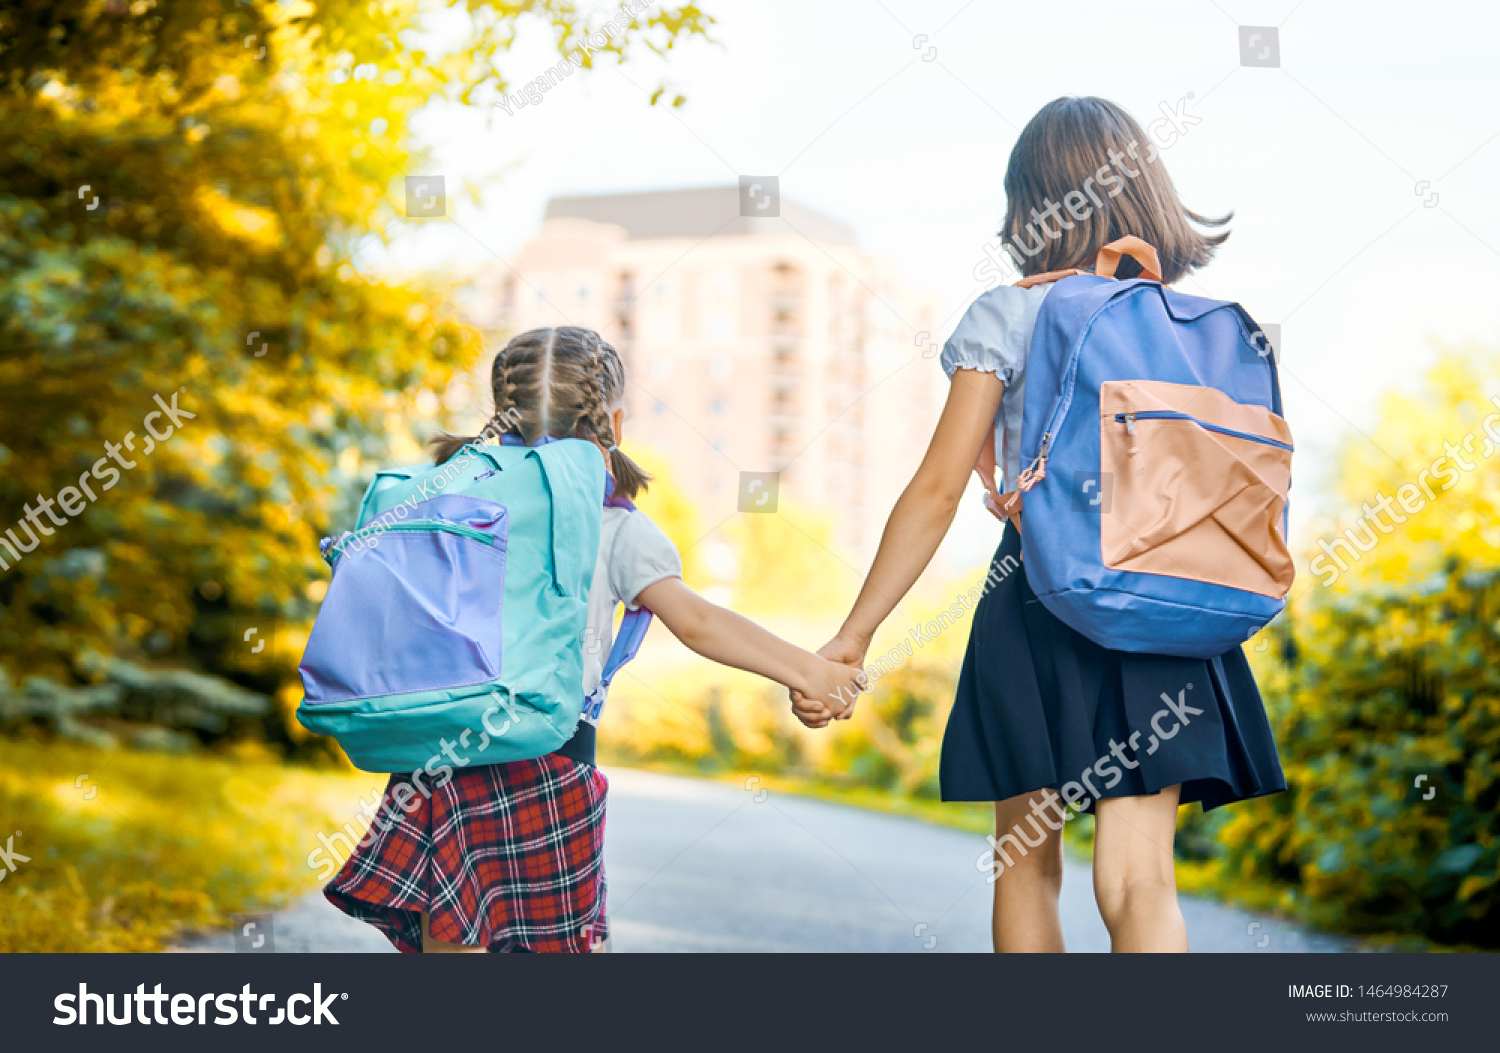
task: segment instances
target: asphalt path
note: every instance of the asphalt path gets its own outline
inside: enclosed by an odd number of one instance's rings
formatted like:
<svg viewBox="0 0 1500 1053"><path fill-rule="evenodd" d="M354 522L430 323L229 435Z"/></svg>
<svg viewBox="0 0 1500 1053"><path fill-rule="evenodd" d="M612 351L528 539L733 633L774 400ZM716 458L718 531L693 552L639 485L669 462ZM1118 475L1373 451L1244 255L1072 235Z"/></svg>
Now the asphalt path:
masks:
<svg viewBox="0 0 1500 1053"><path fill-rule="evenodd" d="M815 951L937 953L990 951L991 885L977 864L989 846L983 837L942 826L767 790L697 779L605 768L610 784L605 853L612 949L617 952L792 952ZM1200 898L1184 896L1181 903L1194 952L1323 952L1356 949L1358 944ZM387 941L366 924L351 920L314 893L274 917L272 936L277 953L320 951L393 951ZM1068 951L1108 952L1109 939L1094 903L1089 865L1068 860L1060 912ZM181 951L234 951L233 935L222 933L188 942Z"/></svg>

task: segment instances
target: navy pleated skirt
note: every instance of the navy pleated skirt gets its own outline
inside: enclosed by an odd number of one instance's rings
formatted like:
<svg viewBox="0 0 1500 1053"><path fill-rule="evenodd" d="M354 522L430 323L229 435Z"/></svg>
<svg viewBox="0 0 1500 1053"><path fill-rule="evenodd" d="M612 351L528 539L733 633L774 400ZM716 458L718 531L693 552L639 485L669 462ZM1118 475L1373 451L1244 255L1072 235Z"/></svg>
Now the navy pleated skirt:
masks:
<svg viewBox="0 0 1500 1053"><path fill-rule="evenodd" d="M1152 794L1181 783L1181 803L1201 802L1204 810L1287 789L1261 697L1241 648L1207 660L1105 650L1064 624L1041 604L1026 581L1018 532L1008 524L990 571L997 582L977 605L956 696L943 741L940 772L941 795L944 801L992 801L1075 782L1082 788L1090 812L1095 799Z"/></svg>

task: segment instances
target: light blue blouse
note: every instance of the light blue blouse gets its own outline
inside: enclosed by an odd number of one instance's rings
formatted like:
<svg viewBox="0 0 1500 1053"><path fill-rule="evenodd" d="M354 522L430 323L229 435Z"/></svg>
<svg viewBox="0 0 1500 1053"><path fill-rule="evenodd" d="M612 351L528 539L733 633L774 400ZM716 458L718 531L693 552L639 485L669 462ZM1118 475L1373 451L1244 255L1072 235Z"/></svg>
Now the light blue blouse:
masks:
<svg viewBox="0 0 1500 1053"><path fill-rule="evenodd" d="M1013 490L1019 473L1026 363L1036 319L1043 300L1053 285L1049 283L1026 289L1002 285L981 294L967 310L943 348L941 364L949 378L960 367L994 374L1004 383L1004 392L995 420L995 459L1004 476L998 483L1001 494Z"/></svg>

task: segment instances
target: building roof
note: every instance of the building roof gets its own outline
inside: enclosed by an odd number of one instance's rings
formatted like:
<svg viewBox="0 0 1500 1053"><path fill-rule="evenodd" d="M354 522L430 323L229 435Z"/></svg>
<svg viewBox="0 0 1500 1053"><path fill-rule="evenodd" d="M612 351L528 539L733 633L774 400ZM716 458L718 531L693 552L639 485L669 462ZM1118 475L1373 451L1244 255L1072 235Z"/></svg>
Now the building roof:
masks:
<svg viewBox="0 0 1500 1053"><path fill-rule="evenodd" d="M671 238L699 238L716 236L800 234L815 241L838 245L855 245L855 232L846 225L782 198L779 218L748 217L740 215L740 192L738 186L710 187L617 194L557 197L548 201L544 219L577 218L622 226L632 239Z"/></svg>

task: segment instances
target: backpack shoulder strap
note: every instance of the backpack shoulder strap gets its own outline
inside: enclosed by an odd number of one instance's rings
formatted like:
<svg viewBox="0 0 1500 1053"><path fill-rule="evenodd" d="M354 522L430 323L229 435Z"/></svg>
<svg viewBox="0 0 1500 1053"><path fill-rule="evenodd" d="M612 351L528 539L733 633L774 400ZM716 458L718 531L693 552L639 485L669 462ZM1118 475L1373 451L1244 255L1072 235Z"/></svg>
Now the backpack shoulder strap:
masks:
<svg viewBox="0 0 1500 1053"><path fill-rule="evenodd" d="M586 719L596 722L601 715L607 691L614 677L624 665L637 656L654 616L646 608L626 609L619 630L603 668L600 683L585 702L582 715Z"/></svg>
<svg viewBox="0 0 1500 1053"><path fill-rule="evenodd" d="M1076 268L1047 272L1026 277L1015 283L1018 287L1029 288L1058 281L1076 275L1088 275L1106 278L1114 278L1123 258L1129 257L1135 261L1141 276L1160 283L1162 276L1157 250L1137 236L1124 236L1102 247L1098 252L1093 272ZM1015 489L1004 495L997 494L995 482L994 432L992 428L974 469L986 489L984 500L986 508L1001 521L1009 521L1020 531L1024 493L1046 475L1046 456L1045 443L1041 455L1033 465L1023 470ZM1280 414L1280 393L1273 362L1274 411Z"/></svg>
<svg viewBox="0 0 1500 1053"><path fill-rule="evenodd" d="M554 584L561 594L566 594L566 583L577 580L583 568L583 559L588 558L590 567L597 552L597 531L592 552L585 555L583 524L592 517L596 523L603 500L604 475L602 461L596 449L577 440L564 440L530 448L527 455L538 462L552 504L551 531L555 578Z"/></svg>
<svg viewBox="0 0 1500 1053"><path fill-rule="evenodd" d="M607 687L615 675L623 666L636 657L644 640L653 618L652 612L645 608L626 609L621 623L619 633L614 642L603 669L601 684Z"/></svg>
<svg viewBox="0 0 1500 1053"><path fill-rule="evenodd" d="M585 704L584 713L589 719L597 721L603 707L605 694L614 677L622 667L637 656L652 621L652 612L645 608L627 609L603 667L600 683ZM635 507L632 501L616 493L613 477L606 472L604 505L634 511Z"/></svg>
<svg viewBox="0 0 1500 1053"><path fill-rule="evenodd" d="M1279 368L1275 359L1276 353L1274 349L1265 355L1271 373L1272 395L1272 402L1271 411L1279 417L1284 417L1281 388L1279 381Z"/></svg>

